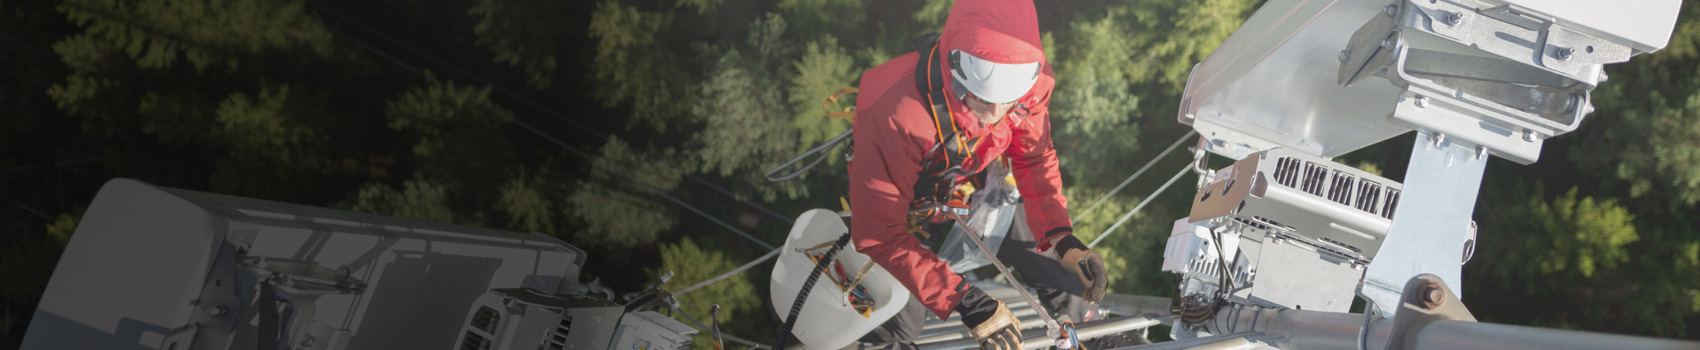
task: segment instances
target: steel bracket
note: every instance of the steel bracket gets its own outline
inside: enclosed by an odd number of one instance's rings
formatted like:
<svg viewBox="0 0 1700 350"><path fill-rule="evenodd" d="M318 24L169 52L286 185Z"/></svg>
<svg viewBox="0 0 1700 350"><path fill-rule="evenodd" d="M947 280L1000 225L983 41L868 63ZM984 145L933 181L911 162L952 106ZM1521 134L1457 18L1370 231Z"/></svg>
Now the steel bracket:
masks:
<svg viewBox="0 0 1700 350"><path fill-rule="evenodd" d="M1392 350L1416 348L1417 336L1424 327L1433 322L1441 320L1449 320L1473 322L1477 321L1471 313L1456 295L1452 293L1443 280L1437 276L1430 274L1423 274L1413 278L1405 285L1399 307L1401 311L1394 318L1393 327L1386 349Z"/></svg>

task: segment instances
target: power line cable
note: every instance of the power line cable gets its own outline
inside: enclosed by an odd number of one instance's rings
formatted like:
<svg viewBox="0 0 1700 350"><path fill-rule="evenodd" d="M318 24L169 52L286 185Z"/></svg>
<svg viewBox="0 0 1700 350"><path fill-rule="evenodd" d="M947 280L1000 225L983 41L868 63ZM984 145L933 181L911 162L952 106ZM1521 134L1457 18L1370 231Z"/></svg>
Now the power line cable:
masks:
<svg viewBox="0 0 1700 350"><path fill-rule="evenodd" d="M744 265L718 276L705 280L682 289L674 293L675 297L713 284L749 269L778 255L782 249L774 249L763 256L749 262Z"/></svg>
<svg viewBox="0 0 1700 350"><path fill-rule="evenodd" d="M362 24L350 17L320 4L308 2L314 7L366 32L391 43L479 83L492 87L494 91L503 94L556 119L567 123L602 140L607 140L609 136L587 125L583 124L549 108L541 105L527 98L435 56L418 49L400 40L368 26ZM687 178L788 223L795 223L794 220L767 207L751 201L740 198L730 190L694 175L686 174Z"/></svg>
<svg viewBox="0 0 1700 350"><path fill-rule="evenodd" d="M1133 174L1107 193L1099 198L1096 202L1072 218L1070 222L1078 221L1090 213L1109 198L1129 184L1136 178L1140 176L1157 162L1161 160L1196 133L1196 130L1191 130L1166 149L1143 166Z"/></svg>
<svg viewBox="0 0 1700 350"><path fill-rule="evenodd" d="M1100 233L1093 241L1088 244L1088 248L1093 247L1101 241L1130 218L1141 209L1174 183L1191 169L1191 164L1189 164L1141 202L1132 210L1127 213L1109 228Z"/></svg>
<svg viewBox="0 0 1700 350"><path fill-rule="evenodd" d="M630 181L639 185L655 194L744 237L749 240L769 249L776 249L775 247L684 202L628 174L622 170L610 168L610 171ZM425 72L402 61L346 33L314 20L319 24L336 35L356 44L410 71L441 87L448 87L442 82L433 78ZM529 124L522 121L507 113L493 107L486 101L480 101L480 106L491 112L504 117L519 126L557 145L594 162L595 158L588 153L545 133Z"/></svg>

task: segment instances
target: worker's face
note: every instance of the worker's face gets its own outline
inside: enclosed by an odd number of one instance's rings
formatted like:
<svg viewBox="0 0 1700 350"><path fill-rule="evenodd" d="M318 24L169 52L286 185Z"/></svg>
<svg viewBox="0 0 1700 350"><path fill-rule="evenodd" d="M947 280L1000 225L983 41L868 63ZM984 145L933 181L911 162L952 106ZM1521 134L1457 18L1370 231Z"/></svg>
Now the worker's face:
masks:
<svg viewBox="0 0 1700 350"><path fill-rule="evenodd" d="M984 125L988 125L996 123L1009 113L1011 108L1016 104L1015 102L1003 103L993 103L985 101L970 93L963 99L965 104L976 118Z"/></svg>

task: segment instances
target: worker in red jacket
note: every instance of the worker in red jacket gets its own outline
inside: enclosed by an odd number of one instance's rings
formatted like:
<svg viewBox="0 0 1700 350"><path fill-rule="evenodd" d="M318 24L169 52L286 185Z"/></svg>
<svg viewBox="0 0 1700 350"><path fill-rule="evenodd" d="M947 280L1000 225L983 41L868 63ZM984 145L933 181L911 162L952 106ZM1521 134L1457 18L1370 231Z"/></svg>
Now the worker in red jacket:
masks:
<svg viewBox="0 0 1700 350"><path fill-rule="evenodd" d="M1018 219L997 256L1023 275L1023 282L1038 289L1048 308L1063 311L1075 321L1084 321L1085 304L1102 298L1107 280L1102 258L1073 236L1051 134L1047 107L1055 81L1044 54L1032 0L957 0L935 44L895 58L863 74L858 97L849 188L853 245L904 284L916 299L882 331L895 347L911 346L921 327L922 309L944 319L956 310L984 349L1020 349L1020 323L1004 305L958 276L925 244L929 223L941 222L942 206L961 185L1002 157L1010 163L1025 210L1025 228Z"/></svg>

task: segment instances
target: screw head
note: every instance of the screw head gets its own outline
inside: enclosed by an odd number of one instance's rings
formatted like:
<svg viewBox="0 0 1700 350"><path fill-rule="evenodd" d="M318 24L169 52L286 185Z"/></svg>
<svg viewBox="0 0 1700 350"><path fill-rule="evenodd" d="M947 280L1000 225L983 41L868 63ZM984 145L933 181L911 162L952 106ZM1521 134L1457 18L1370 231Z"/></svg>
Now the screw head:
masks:
<svg viewBox="0 0 1700 350"><path fill-rule="evenodd" d="M1338 60L1343 63L1349 61L1352 56L1350 50L1341 50L1337 55Z"/></svg>
<svg viewBox="0 0 1700 350"><path fill-rule="evenodd" d="M1534 131L1530 130L1525 130L1522 136L1523 140L1527 142L1534 142L1537 140L1537 136Z"/></svg>
<svg viewBox="0 0 1700 350"><path fill-rule="evenodd" d="M1432 145L1438 148L1442 146L1445 141L1446 136L1442 133L1434 133L1432 140Z"/></svg>
<svg viewBox="0 0 1700 350"><path fill-rule="evenodd" d="M1557 51L1557 58L1562 61L1566 61L1574 57L1575 50L1570 48L1562 48Z"/></svg>
<svg viewBox="0 0 1700 350"><path fill-rule="evenodd" d="M1430 281L1426 281L1419 290L1419 294L1421 298L1422 306L1426 309L1433 309L1445 304L1445 293L1437 282Z"/></svg>
<svg viewBox="0 0 1700 350"><path fill-rule="evenodd" d="M1393 43L1392 39L1384 39L1380 41L1379 46L1383 49L1391 50L1393 47Z"/></svg>
<svg viewBox="0 0 1700 350"><path fill-rule="evenodd" d="M1398 10L1397 6L1393 5L1388 5L1383 8L1383 13L1390 18L1395 17Z"/></svg>
<svg viewBox="0 0 1700 350"><path fill-rule="evenodd" d="M1418 96L1414 102L1415 106L1419 108L1426 108L1429 103L1429 99L1425 96Z"/></svg>
<svg viewBox="0 0 1700 350"><path fill-rule="evenodd" d="M1450 12L1445 19L1446 23L1450 25L1456 25L1461 23L1462 17L1461 12Z"/></svg>
<svg viewBox="0 0 1700 350"><path fill-rule="evenodd" d="M224 306L220 305L218 306L210 307L203 310L209 315L215 317L220 317L226 313L228 309Z"/></svg>
<svg viewBox="0 0 1700 350"><path fill-rule="evenodd" d="M1488 154L1488 149L1484 146L1478 146L1476 150L1476 159L1485 159Z"/></svg>

